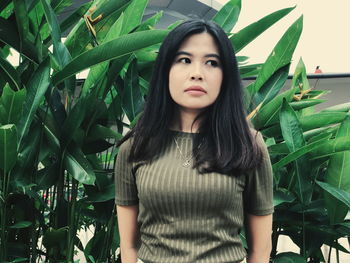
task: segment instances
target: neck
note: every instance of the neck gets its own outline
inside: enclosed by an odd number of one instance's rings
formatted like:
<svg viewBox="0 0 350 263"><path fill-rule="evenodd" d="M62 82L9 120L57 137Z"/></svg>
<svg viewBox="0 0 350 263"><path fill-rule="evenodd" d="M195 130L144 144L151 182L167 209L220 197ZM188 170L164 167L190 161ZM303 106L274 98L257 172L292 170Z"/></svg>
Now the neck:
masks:
<svg viewBox="0 0 350 263"><path fill-rule="evenodd" d="M171 126L172 129L185 132L194 133L198 132L200 121L201 120L197 120L194 124L195 117L196 118L200 112L197 110L181 109L176 112L175 117Z"/></svg>

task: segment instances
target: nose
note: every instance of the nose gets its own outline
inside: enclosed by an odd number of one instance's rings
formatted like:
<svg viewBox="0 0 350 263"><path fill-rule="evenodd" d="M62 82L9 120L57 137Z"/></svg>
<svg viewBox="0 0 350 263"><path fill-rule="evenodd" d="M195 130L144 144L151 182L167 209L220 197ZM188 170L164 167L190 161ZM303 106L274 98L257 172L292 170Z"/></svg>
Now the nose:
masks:
<svg viewBox="0 0 350 263"><path fill-rule="evenodd" d="M201 66L197 64L193 63L193 65L191 73L191 80L203 80L203 74L201 68Z"/></svg>

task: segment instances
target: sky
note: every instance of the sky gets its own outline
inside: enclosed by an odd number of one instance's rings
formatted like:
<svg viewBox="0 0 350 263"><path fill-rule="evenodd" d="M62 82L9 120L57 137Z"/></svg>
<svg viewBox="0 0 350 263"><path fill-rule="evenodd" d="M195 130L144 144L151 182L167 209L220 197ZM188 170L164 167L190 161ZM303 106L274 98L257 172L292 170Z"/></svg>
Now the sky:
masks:
<svg viewBox="0 0 350 263"><path fill-rule="evenodd" d="M294 54L290 72L293 72L301 56L309 73L314 73L316 66L320 66L323 73L350 73L350 39L349 35L350 19L350 0L332 0L334 1L316 0L242 0L242 7L239 19L233 31L236 32L248 25L273 12L283 8L297 6L294 10L281 20L279 21L240 52L239 55L245 55L250 57L249 64L259 63L264 62L272 50L284 33L293 22L302 15L304 16L303 31L297 47ZM229 0L215 0L224 5Z"/></svg>

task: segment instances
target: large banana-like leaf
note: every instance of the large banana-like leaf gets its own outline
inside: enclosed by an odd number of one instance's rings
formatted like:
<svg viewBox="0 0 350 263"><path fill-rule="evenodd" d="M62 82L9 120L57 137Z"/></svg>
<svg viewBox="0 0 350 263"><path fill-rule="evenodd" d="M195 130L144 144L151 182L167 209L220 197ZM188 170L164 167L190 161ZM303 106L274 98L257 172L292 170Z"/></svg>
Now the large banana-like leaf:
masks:
<svg viewBox="0 0 350 263"><path fill-rule="evenodd" d="M124 87L122 95L122 107L130 122L132 122L140 112L142 108L143 101L143 97L140 90L137 70L137 66L136 59L134 59L130 64L124 80Z"/></svg>
<svg viewBox="0 0 350 263"><path fill-rule="evenodd" d="M295 87L294 89L290 89L280 94L274 98L260 109L253 119L254 127L260 130L264 127L268 126L278 121L278 114L282 104L283 98L286 98L287 102L291 101L296 91Z"/></svg>
<svg viewBox="0 0 350 263"><path fill-rule="evenodd" d="M97 40L103 40L110 28L129 4L130 0L111 1L99 0L93 3L91 9L87 12L86 16L90 17L92 21L93 20L98 19L93 23L93 27L97 35ZM84 20L85 19L81 19L70 32L67 37L65 43L72 57L75 57L87 50L88 45L92 42L92 36ZM95 11L92 10L96 7ZM99 17L102 18L98 21Z"/></svg>
<svg viewBox="0 0 350 263"><path fill-rule="evenodd" d="M295 7L291 8L288 8L282 9L268 15L261 19L256 22L253 23L242 29L229 38L234 48L236 53L237 53L241 50L256 38L262 33L269 28L275 23L292 11Z"/></svg>
<svg viewBox="0 0 350 263"><path fill-rule="evenodd" d="M42 62L39 66L30 80L27 86L27 94L23 110L23 114L18 126L19 136L18 145L20 146L21 142L23 138L26 134L33 119L36 111L43 99L46 91L49 86L50 82L49 73L50 75L50 62L48 58Z"/></svg>
<svg viewBox="0 0 350 263"><path fill-rule="evenodd" d="M254 98L253 96L252 103L253 101L255 106L261 104L262 106L266 104L272 100L278 93L284 85L288 77L289 68L289 64L285 66L276 71L264 84L256 94L255 92Z"/></svg>
<svg viewBox="0 0 350 263"><path fill-rule="evenodd" d="M350 150L350 138L345 137L343 138L334 139L330 140L326 138L322 140L316 141L306 145L300 148L294 152L289 154L285 157L281 159L277 162L273 164L273 170L277 170L286 165L290 163L304 155L310 152L311 159L323 158L323 157L335 154L339 152L348 151Z"/></svg>
<svg viewBox="0 0 350 263"><path fill-rule="evenodd" d="M68 7L69 7L73 4L73 0L52 0L51 3L51 5L55 13L58 14L62 12L62 11Z"/></svg>
<svg viewBox="0 0 350 263"><path fill-rule="evenodd" d="M254 84L249 91L251 95L255 94L262 86L273 74L277 70L282 67L290 63L293 54L296 46L298 42L302 31L303 23L303 18L302 16L294 22L285 33L279 41L267 59L259 73L256 80Z"/></svg>
<svg viewBox="0 0 350 263"><path fill-rule="evenodd" d="M3 90L2 97L1 95L0 114L0 123L4 125L5 124L17 124L21 117L22 113L23 103L25 99L26 95L26 89L23 89L16 92L11 89L8 85L6 85Z"/></svg>
<svg viewBox="0 0 350 263"><path fill-rule="evenodd" d="M231 32L237 21L241 10L241 0L229 0L219 11L213 18L212 20L221 26L224 30L224 31L228 33Z"/></svg>
<svg viewBox="0 0 350 263"><path fill-rule="evenodd" d="M102 78L106 77L106 72L108 68L109 62L110 61L106 61L92 67L89 72L88 76L84 82L84 83L81 94L82 96L86 96L88 93L91 87L96 83ZM112 40L118 37L122 34L123 25L125 17L123 13L118 19L112 26L109 31L109 32L103 42L107 42Z"/></svg>
<svg viewBox="0 0 350 263"><path fill-rule="evenodd" d="M55 59L58 63L61 70L66 64L68 64L71 59L71 57L66 47L61 41L61 33L59 24L56 15L51 7L47 1L48 0L41 0L41 2L44 8L44 11L46 19L51 30L51 34L53 42L53 54Z"/></svg>
<svg viewBox="0 0 350 263"><path fill-rule="evenodd" d="M71 76L72 76L85 69L102 62L117 58L121 56L125 55L137 50L160 42L164 39L168 32L164 30L152 30L148 31L145 31L128 34L103 44L97 47L83 53L74 59L59 72L53 75L52 79L54 84L56 84Z"/></svg>
<svg viewBox="0 0 350 263"><path fill-rule="evenodd" d="M324 113L319 113L311 114L306 116L300 117L300 123L302 128L305 132L313 129L317 129L323 127L325 127L342 122L345 118L347 114L343 112L337 112L329 113L331 112L326 112ZM265 136L270 137L278 136L280 133L280 128L278 125L274 125L267 128L262 131ZM272 123L277 123L278 119L271 119Z"/></svg>
<svg viewBox="0 0 350 263"><path fill-rule="evenodd" d="M135 28L141 23L144 12L146 7L148 3L148 0L133 0L129 6L126 9L124 13L125 17L125 19L123 19L123 25L122 34L126 34L130 32L131 30Z"/></svg>
<svg viewBox="0 0 350 263"><path fill-rule="evenodd" d="M87 109L87 107L93 107L94 105L92 101L91 95L89 98L83 99L79 99L74 106L65 120L65 121L62 128L62 147L64 147L68 145L73 138L73 136L77 130L78 130L82 123L86 115Z"/></svg>
<svg viewBox="0 0 350 263"><path fill-rule="evenodd" d="M348 192L350 193L350 151L344 151L331 156L328 165L325 180L328 184ZM339 223L343 221L349 209L348 207L344 206L344 204L336 200L332 197L326 194L325 199L327 208L330 219L331 224ZM336 138L350 138L350 115L341 124L337 133Z"/></svg>
<svg viewBox="0 0 350 263"><path fill-rule="evenodd" d="M240 74L242 79L249 77L258 75L259 72L262 66L262 64L252 64L248 65L240 66L239 67Z"/></svg>
<svg viewBox="0 0 350 263"><path fill-rule="evenodd" d="M0 167L4 173L6 173L11 170L14 166L17 160L17 133L16 126L13 124L8 124L6 125L0 126Z"/></svg>
<svg viewBox="0 0 350 263"><path fill-rule="evenodd" d="M21 43L20 37L19 35L16 27L12 21L5 20L4 18L0 17L0 40L16 50L17 51L32 61L36 63L39 63L39 52L33 43L32 43L28 41L23 46Z"/></svg>
<svg viewBox="0 0 350 263"><path fill-rule="evenodd" d="M156 14L149 18L137 27L136 32L141 31L149 30L151 29L155 29L155 26L159 21L162 17L163 15L163 11L160 11L156 13Z"/></svg>
<svg viewBox="0 0 350 263"><path fill-rule="evenodd" d="M303 92L308 92L311 90L310 87L309 82L307 78L306 67L301 57L300 59L294 73L292 81L292 87L298 87L300 90L301 97L303 96ZM299 111L299 116L304 116L315 113L314 112L314 107L309 107Z"/></svg>
<svg viewBox="0 0 350 263"><path fill-rule="evenodd" d="M82 5L71 14L71 15L61 22L60 26L61 32L64 32L72 26L78 23L78 22L88 10L92 4L92 2L88 2Z"/></svg>
<svg viewBox="0 0 350 263"><path fill-rule="evenodd" d="M67 170L75 179L81 183L89 185L94 185L96 178L92 168L90 164L86 158L85 157L83 153L79 148L72 146L66 153L65 151L64 160L64 165Z"/></svg>
<svg viewBox="0 0 350 263"><path fill-rule="evenodd" d="M344 112L326 112L322 113L316 113L311 115L303 116L300 120L303 130L304 131L312 130L313 129L327 126L341 122L346 118L347 114Z"/></svg>
<svg viewBox="0 0 350 263"><path fill-rule="evenodd" d="M290 152L294 152L299 149L305 146L305 141L303 136L303 132L297 116L293 110L284 98L282 106L280 113L280 124L283 137ZM305 204L309 203L311 199L312 189L311 181L309 177L309 169L308 160L306 155L305 155L295 160L295 169L296 189L295 189L301 203Z"/></svg>
<svg viewBox="0 0 350 263"><path fill-rule="evenodd" d="M300 255L296 253L290 252L283 252L285 253L280 253L273 259L272 260L273 263L306 263L306 260Z"/></svg>
<svg viewBox="0 0 350 263"><path fill-rule="evenodd" d="M327 100L319 99L304 99L300 101L294 101L289 103L293 110L299 110L314 106L315 105L325 102Z"/></svg>
<svg viewBox="0 0 350 263"><path fill-rule="evenodd" d="M0 55L0 76L3 80L7 81L10 86L15 90L20 90L21 88L21 81L19 76L15 68L5 59Z"/></svg>
<svg viewBox="0 0 350 263"><path fill-rule="evenodd" d="M113 139L120 140L123 136L110 128L103 126L99 124L97 124L91 128L88 135L88 140L90 141L102 139Z"/></svg>
<svg viewBox="0 0 350 263"><path fill-rule="evenodd" d="M22 44L23 46L29 39L29 33L30 35L29 28L29 24L28 13L26 5L26 1L20 0L13 0L15 15L17 23L17 27Z"/></svg>
<svg viewBox="0 0 350 263"><path fill-rule="evenodd" d="M321 112L346 112L350 111L350 102L346 103L344 103L333 106L327 108L322 110Z"/></svg>
<svg viewBox="0 0 350 263"><path fill-rule="evenodd" d="M4 0L0 2L0 16L4 17L6 19L10 16L13 11L13 7L14 8L11 0Z"/></svg>
<svg viewBox="0 0 350 263"><path fill-rule="evenodd" d="M338 200L344 204L347 208L349 211L350 205L350 193L337 187L331 185L325 182L316 181L316 183L331 195Z"/></svg>

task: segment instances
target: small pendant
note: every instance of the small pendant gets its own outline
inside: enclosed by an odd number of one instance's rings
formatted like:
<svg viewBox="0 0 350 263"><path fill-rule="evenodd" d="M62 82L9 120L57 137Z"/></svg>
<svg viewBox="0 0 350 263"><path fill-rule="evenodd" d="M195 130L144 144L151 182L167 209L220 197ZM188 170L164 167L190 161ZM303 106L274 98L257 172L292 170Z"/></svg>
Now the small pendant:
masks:
<svg viewBox="0 0 350 263"><path fill-rule="evenodd" d="M182 167L186 167L186 168L190 166L190 160L185 160L185 163L184 161L182 165L184 166Z"/></svg>

